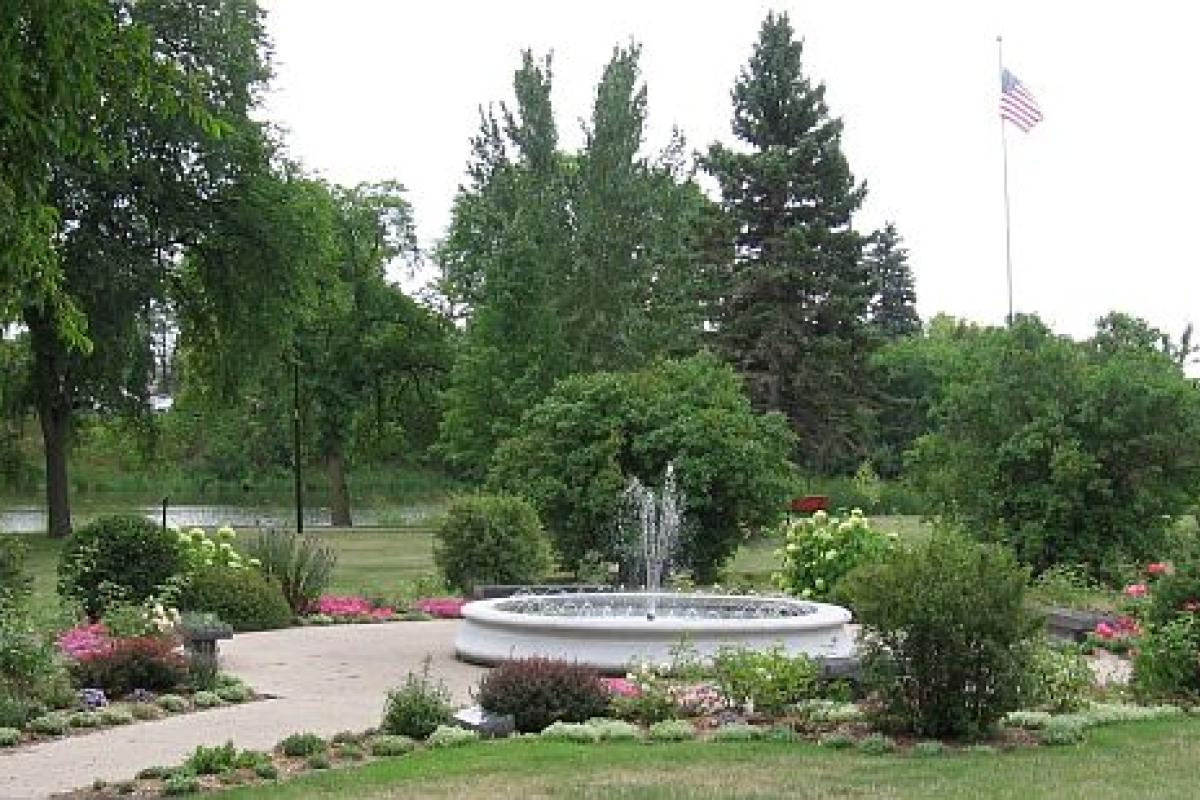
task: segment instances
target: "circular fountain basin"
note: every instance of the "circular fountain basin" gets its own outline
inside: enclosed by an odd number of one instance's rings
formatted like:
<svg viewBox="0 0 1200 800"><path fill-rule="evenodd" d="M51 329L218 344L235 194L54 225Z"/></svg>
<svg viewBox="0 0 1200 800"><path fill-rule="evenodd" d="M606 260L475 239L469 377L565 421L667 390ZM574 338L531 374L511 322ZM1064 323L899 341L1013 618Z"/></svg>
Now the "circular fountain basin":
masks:
<svg viewBox="0 0 1200 800"><path fill-rule="evenodd" d="M777 597L637 592L557 595L530 595L466 603L456 640L457 657L468 662L489 665L522 658L543 657L579 662L609 673L624 673L631 664L648 661L659 665L672 661L672 650L684 639L702 657L711 657L722 647L733 646L763 649L780 645L793 654L803 653L819 659L851 657L854 641L846 626L851 617L849 610L834 605Z"/></svg>

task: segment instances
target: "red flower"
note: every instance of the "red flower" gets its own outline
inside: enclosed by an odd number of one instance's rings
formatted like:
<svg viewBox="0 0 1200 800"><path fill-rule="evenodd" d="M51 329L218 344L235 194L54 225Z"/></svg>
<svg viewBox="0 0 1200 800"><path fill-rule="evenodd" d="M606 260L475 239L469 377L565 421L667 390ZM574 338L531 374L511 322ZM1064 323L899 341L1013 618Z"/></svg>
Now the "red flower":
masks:
<svg viewBox="0 0 1200 800"><path fill-rule="evenodd" d="M1172 565L1166 562L1156 562L1148 565L1145 571L1150 575L1154 576L1165 575L1170 575L1174 572Z"/></svg>
<svg viewBox="0 0 1200 800"><path fill-rule="evenodd" d="M1137 598L1145 596L1148 592L1148 586L1144 583L1136 583L1125 587L1124 592L1127 596Z"/></svg>

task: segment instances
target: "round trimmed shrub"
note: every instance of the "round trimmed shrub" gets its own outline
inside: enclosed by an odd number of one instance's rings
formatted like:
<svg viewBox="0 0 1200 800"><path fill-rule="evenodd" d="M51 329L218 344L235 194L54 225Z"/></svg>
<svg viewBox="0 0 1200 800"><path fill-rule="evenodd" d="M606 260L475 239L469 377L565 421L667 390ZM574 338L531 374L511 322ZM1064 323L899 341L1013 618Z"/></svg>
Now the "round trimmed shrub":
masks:
<svg viewBox="0 0 1200 800"><path fill-rule="evenodd" d="M846 588L863 627L860 639L865 688L876 691L882 702L879 722L885 727L909 731L925 737L977 737L989 731L1006 713L1019 707L1026 686L1031 642L1041 623L1026 607L1025 592L1028 573L1017 565L1011 552L999 546L978 544L959 536L942 533L914 549L897 549L886 562L861 568L846 578Z"/></svg>
<svg viewBox="0 0 1200 800"><path fill-rule="evenodd" d="M177 534L137 515L113 515L100 517L75 531L64 544L59 565L59 593L77 600L92 619L100 619L108 605L118 601L136 605L160 593L163 587L186 572L186 554Z"/></svg>
<svg viewBox="0 0 1200 800"><path fill-rule="evenodd" d="M596 671L575 663L542 658L531 658L505 663L486 674L480 682L477 699L483 708L494 713L513 716L516 730L526 733L539 732L554 722L584 722L594 717L604 716L610 705L609 693Z"/></svg>
<svg viewBox="0 0 1200 800"><path fill-rule="evenodd" d="M446 516L437 530L434 557L448 584L469 593L476 585L534 583L542 580L552 567L551 547L533 506L516 496L482 494L461 497L452 502Z"/></svg>
<svg viewBox="0 0 1200 800"><path fill-rule="evenodd" d="M179 602L180 610L211 613L240 632L276 629L286 627L292 622L292 612L279 586L255 570L212 567L197 572L182 593Z"/></svg>

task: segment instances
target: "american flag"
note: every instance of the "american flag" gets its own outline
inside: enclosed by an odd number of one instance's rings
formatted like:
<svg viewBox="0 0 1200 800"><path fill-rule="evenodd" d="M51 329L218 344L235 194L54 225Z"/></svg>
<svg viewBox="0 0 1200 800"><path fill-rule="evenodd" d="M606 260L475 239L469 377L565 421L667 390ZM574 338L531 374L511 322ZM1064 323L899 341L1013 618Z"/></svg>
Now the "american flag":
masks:
<svg viewBox="0 0 1200 800"><path fill-rule="evenodd" d="M1006 68L1002 70L1001 79L1000 113L1002 118L1011 122L1026 133L1044 118L1034 96L1011 71Z"/></svg>

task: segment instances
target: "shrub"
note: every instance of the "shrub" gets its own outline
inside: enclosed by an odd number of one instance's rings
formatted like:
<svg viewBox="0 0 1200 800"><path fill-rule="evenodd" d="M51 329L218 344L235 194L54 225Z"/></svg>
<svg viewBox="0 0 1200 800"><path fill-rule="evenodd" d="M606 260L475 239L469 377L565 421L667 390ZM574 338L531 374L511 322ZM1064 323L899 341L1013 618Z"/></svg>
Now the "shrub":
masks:
<svg viewBox="0 0 1200 800"><path fill-rule="evenodd" d="M365 758L365 751L360 745L352 743L344 743L337 746L336 754L341 758L349 760L360 761Z"/></svg>
<svg viewBox="0 0 1200 800"><path fill-rule="evenodd" d="M871 755L881 755L895 751L895 743L891 738L879 733L873 733L860 740L857 744L857 749L862 752Z"/></svg>
<svg viewBox="0 0 1200 800"><path fill-rule="evenodd" d="M590 719L587 724L596 730L602 740L609 741L636 741L642 737L642 730L637 726L621 720L602 718Z"/></svg>
<svg viewBox="0 0 1200 800"><path fill-rule="evenodd" d="M1168 622L1150 627L1141 640L1141 645L1134 663L1134 684L1145 695L1195 700L1200 697L1200 613L1179 614Z"/></svg>
<svg viewBox="0 0 1200 800"><path fill-rule="evenodd" d="M225 701L217 694L211 691L200 691L193 694L192 701L196 709L208 709L218 707L224 705Z"/></svg>
<svg viewBox="0 0 1200 800"><path fill-rule="evenodd" d="M650 740L660 742L673 742L690 741L696 737L696 731L692 723L682 720L665 720L651 725L648 734Z"/></svg>
<svg viewBox="0 0 1200 800"><path fill-rule="evenodd" d="M278 744L278 749L285 755L291 757L303 757L328 750L328 743L318 735L310 732L289 735Z"/></svg>
<svg viewBox="0 0 1200 800"><path fill-rule="evenodd" d="M598 743L602 738L600 731L588 724L578 723L555 722L541 731L540 736L550 740L580 743Z"/></svg>
<svg viewBox="0 0 1200 800"><path fill-rule="evenodd" d="M847 588L862 624L861 646L864 685L878 692L883 704L880 722L924 736L979 736L1019 704L1027 670L1029 642L1040 624L1025 605L1026 572L1017 567L1010 553L996 545L979 545L958 536L941 533L917 548L896 550L887 563L867 566L848 576Z"/></svg>
<svg viewBox="0 0 1200 800"><path fill-rule="evenodd" d="M945 747L942 742L935 740L924 740L914 744L912 750L914 755L921 757L933 757L945 754Z"/></svg>
<svg viewBox="0 0 1200 800"><path fill-rule="evenodd" d="M801 518L785 523L783 529L782 565L773 578L776 585L788 593L806 598L824 599L830 596L839 582L858 565L883 559L890 545L889 537L873 529L859 510L855 508L846 519L819 511L810 518Z"/></svg>
<svg viewBox="0 0 1200 800"><path fill-rule="evenodd" d="M541 658L533 658L506 662L482 677L476 699L484 709L499 714L512 715L517 730L523 732L539 732L555 721L582 722L605 713L609 705L608 691L594 670L574 663Z"/></svg>
<svg viewBox="0 0 1200 800"><path fill-rule="evenodd" d="M1093 673L1087 661L1077 650L1056 646L1043 639L1035 644L1030 651L1022 707L1057 712L1076 711L1086 706L1095 681Z"/></svg>
<svg viewBox="0 0 1200 800"><path fill-rule="evenodd" d="M248 554L257 561L257 567L265 575L278 583L292 612L297 615L304 613L329 585L337 559L336 553L317 539L291 531L271 529L258 535L247 548Z"/></svg>
<svg viewBox="0 0 1200 800"><path fill-rule="evenodd" d="M194 776L181 774L173 774L165 779L162 789L163 796L180 796L199 793L202 787L198 779Z"/></svg>
<svg viewBox="0 0 1200 800"><path fill-rule="evenodd" d="M1171 519L1191 509L1200 477L1200 395L1179 364L1161 349L1162 335L1139 320L1116 315L1103 319L1093 339L1081 344L1057 335L1034 317L1018 317L1010 327L988 329L961 340L947 365L934 412L935 430L917 441L909 473L934 503L934 510L947 515L981 538L1011 545L1020 560L1038 572L1056 563L1081 563L1096 577L1111 577L1120 561L1144 561L1162 553Z"/></svg>
<svg viewBox="0 0 1200 800"><path fill-rule="evenodd" d="M19 744L22 740L22 736L21 731L15 728L7 727L0 727L0 748L4 748L13 747Z"/></svg>
<svg viewBox="0 0 1200 800"><path fill-rule="evenodd" d="M720 726L712 733L712 740L716 742L738 742L757 741L764 738L766 731L758 727L742 723L735 723Z"/></svg>
<svg viewBox="0 0 1200 800"><path fill-rule="evenodd" d="M214 692L223 700L230 703L243 703L250 700L255 696L253 691L249 686L240 683L228 685L220 686Z"/></svg>
<svg viewBox="0 0 1200 800"><path fill-rule="evenodd" d="M543 400L526 413L515 433L495 450L488 479L489 488L529 498L552 536L562 562L573 567L598 555L605 562L625 562L629 543L615 535L622 512L622 493L633 476L647 485L658 485L670 460L674 462L679 491L685 499L684 527L674 560L677 567L690 570L697 584L712 583L721 567L743 542L746 532L777 523L793 488L790 456L796 439L783 415L755 413L735 372L712 355L703 354L685 359L659 362L639 372L579 374L560 380Z"/></svg>
<svg viewBox="0 0 1200 800"><path fill-rule="evenodd" d="M196 573L180 596L179 605L182 610L214 614L240 632L277 629L288 626L292 620L292 612L279 586L253 569L238 570L215 566Z"/></svg>
<svg viewBox="0 0 1200 800"><path fill-rule="evenodd" d="M381 735L370 738L368 745L371 754L378 757L392 757L404 755L413 751L417 745L414 740L406 736L388 735Z"/></svg>
<svg viewBox="0 0 1200 800"><path fill-rule="evenodd" d="M319 752L308 756L305 762L308 768L316 770L322 770L331 768L331 762L329 756L326 752Z"/></svg>
<svg viewBox="0 0 1200 800"><path fill-rule="evenodd" d="M110 707L99 712L102 724L109 726L119 726L133 723L135 719L131 711L123 708L116 708Z"/></svg>
<svg viewBox="0 0 1200 800"><path fill-rule="evenodd" d="M217 679L219 672L219 664L217 654L201 651L191 651L186 655L188 674L188 684L194 691L211 691L217 688Z"/></svg>
<svg viewBox="0 0 1200 800"><path fill-rule="evenodd" d="M458 747L478 741L480 737L478 732L457 727L444 725L439 725L430 735L427 740L429 746L433 748L439 748Z"/></svg>
<svg viewBox="0 0 1200 800"><path fill-rule="evenodd" d="M434 681L430 675L430 659L426 658L421 673L408 672L402 686L389 692L380 729L386 733L407 736L416 739L425 739L440 725L449 721L453 712L449 691L443 681Z"/></svg>
<svg viewBox="0 0 1200 800"><path fill-rule="evenodd" d="M177 535L141 517L130 515L103 516L77 530L64 543L59 568L59 590L61 595L77 600L92 619L99 619L109 604L119 601L136 604L161 595L165 588L185 573L187 566L185 552Z"/></svg>
<svg viewBox="0 0 1200 800"><path fill-rule="evenodd" d="M1177 563L1171 571L1154 579L1152 590L1149 594L1149 602L1144 611L1144 620L1148 626L1162 626L1180 617L1200 617L1200 561L1188 559Z"/></svg>
<svg viewBox="0 0 1200 800"><path fill-rule="evenodd" d="M183 683L187 677L186 659L176 651L178 643L174 637L157 635L109 639L99 649L80 655L71 665L70 669L77 685L102 688L109 696L120 696L138 689L157 691L167 690Z"/></svg>
<svg viewBox="0 0 1200 800"><path fill-rule="evenodd" d="M176 694L164 694L157 699L157 705L169 713L179 713L189 710L189 705L186 699Z"/></svg>
<svg viewBox="0 0 1200 800"><path fill-rule="evenodd" d="M231 740L222 745L216 746L197 746L184 764L184 768L198 775L213 775L234 769L237 761L238 753Z"/></svg>
<svg viewBox="0 0 1200 800"><path fill-rule="evenodd" d="M724 647L713 657L712 671L720 693L731 703L752 708L758 713L777 714L793 703L813 697L819 685L820 669L812 659L803 654L789 655L780 644L765 650Z"/></svg>
<svg viewBox="0 0 1200 800"><path fill-rule="evenodd" d="M1057 746L1075 744L1082 742L1085 734L1085 726L1080 720L1070 717L1052 717L1038 732L1038 742L1044 745Z"/></svg>
<svg viewBox="0 0 1200 800"><path fill-rule="evenodd" d="M27 724L27 729L37 734L57 736L65 735L69 728L68 718L66 714L55 712L32 718Z"/></svg>
<svg viewBox="0 0 1200 800"><path fill-rule="evenodd" d="M477 585L535 583L541 581L552 567L550 544L533 507L522 498L503 495L476 495L455 498L436 532L434 555L436 563L449 585L468 593Z"/></svg>
<svg viewBox="0 0 1200 800"><path fill-rule="evenodd" d="M10 614L26 600L32 589L32 579L25 569L27 547L24 541L13 535L0 534L0 614Z"/></svg>
<svg viewBox="0 0 1200 800"><path fill-rule="evenodd" d="M83 711L79 711L70 714L67 718L68 725L73 728L97 728L102 726L102 720L99 712Z"/></svg>
<svg viewBox="0 0 1200 800"><path fill-rule="evenodd" d="M279 772L278 768L274 763L264 762L255 765L253 769L257 777L266 780L276 780L279 776Z"/></svg>
<svg viewBox="0 0 1200 800"><path fill-rule="evenodd" d="M17 726L21 724L41 707L55 705L67 695L72 694L63 662L54 645L33 628L32 624L20 614L0 612L0 725Z"/></svg>
<svg viewBox="0 0 1200 800"><path fill-rule="evenodd" d="M836 731L822 737L819 741L819 745L832 749L848 749L854 747L856 743L855 738L849 734L843 731Z"/></svg>
<svg viewBox="0 0 1200 800"><path fill-rule="evenodd" d="M146 721L159 719L163 717L164 713L163 709L151 703L141 702L130 704L130 712L135 719Z"/></svg>

